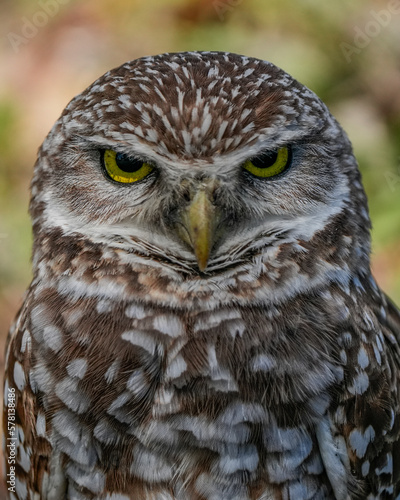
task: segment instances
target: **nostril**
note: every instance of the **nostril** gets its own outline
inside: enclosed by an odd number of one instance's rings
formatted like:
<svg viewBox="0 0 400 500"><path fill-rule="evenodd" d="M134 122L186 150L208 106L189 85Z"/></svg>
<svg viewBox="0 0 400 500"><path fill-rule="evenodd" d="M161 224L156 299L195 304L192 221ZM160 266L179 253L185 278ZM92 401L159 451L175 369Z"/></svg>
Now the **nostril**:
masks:
<svg viewBox="0 0 400 500"><path fill-rule="evenodd" d="M221 189L219 185L216 183L215 183L209 187L208 191L208 195L210 200L214 205L217 204L217 203L220 198L221 193Z"/></svg>
<svg viewBox="0 0 400 500"><path fill-rule="evenodd" d="M183 193L183 197L186 202L190 202L191 200L191 195L189 190L187 188Z"/></svg>
<svg viewBox="0 0 400 500"><path fill-rule="evenodd" d="M214 188L211 192L211 200L213 204L216 204L219 197L219 190L218 188Z"/></svg>
<svg viewBox="0 0 400 500"><path fill-rule="evenodd" d="M190 181L187 179L183 179L180 184L179 194L186 202L190 202L192 199L192 189Z"/></svg>

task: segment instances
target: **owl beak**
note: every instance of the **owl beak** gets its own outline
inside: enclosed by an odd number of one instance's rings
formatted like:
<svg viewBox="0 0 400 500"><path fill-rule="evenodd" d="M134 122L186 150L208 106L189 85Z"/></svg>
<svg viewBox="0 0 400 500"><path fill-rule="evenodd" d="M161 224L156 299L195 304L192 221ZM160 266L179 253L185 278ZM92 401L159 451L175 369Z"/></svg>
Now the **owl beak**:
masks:
<svg viewBox="0 0 400 500"><path fill-rule="evenodd" d="M200 271L204 271L207 265L214 241L215 230L218 220L218 212L215 206L210 199L210 192L206 186L201 186L195 193L191 200L189 205L181 213L181 221L182 225L178 235L191 246L195 254L198 265Z"/></svg>

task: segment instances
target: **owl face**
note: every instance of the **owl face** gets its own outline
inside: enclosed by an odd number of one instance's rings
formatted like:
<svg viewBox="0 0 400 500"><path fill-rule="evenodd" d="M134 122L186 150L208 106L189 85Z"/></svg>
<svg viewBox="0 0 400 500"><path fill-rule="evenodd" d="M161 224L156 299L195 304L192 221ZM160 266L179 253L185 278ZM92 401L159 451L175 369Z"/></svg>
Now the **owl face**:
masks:
<svg viewBox="0 0 400 500"><path fill-rule="evenodd" d="M71 102L45 141L40 152L33 183L32 213L41 231L59 229L65 234L79 234L95 243L101 243L130 255L149 257L166 266L178 267L182 272L206 277L223 271L270 252L285 243L296 245L300 240L310 242L326 224L345 209L353 209L352 190L361 191L360 197L364 200L361 186L355 180L357 169L348 139L321 101L310 91L270 63L232 54L199 52L195 53L167 54L135 60L107 73Z"/></svg>

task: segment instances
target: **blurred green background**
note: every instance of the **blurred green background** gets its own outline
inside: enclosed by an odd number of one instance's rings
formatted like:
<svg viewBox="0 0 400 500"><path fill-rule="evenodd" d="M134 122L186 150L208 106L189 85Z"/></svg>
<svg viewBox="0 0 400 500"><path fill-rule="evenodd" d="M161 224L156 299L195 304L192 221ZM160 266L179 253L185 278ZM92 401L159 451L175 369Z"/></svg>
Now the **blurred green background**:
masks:
<svg viewBox="0 0 400 500"><path fill-rule="evenodd" d="M0 125L0 339L4 340L8 326L21 300L23 292L30 279L30 223L27 212L29 184L37 148L67 102L105 71L126 61L145 55L169 51L192 50L227 50L270 60L310 87L326 102L349 134L362 170L373 222L373 270L382 287L399 303L400 295L400 1L373 1L357 0L331 3L314 0L283 1L247 0L177 0L162 1L90 0L83 2L63 0L13 0L1 4Z"/></svg>
<svg viewBox="0 0 400 500"><path fill-rule="evenodd" d="M70 0L3 0L0 5L0 61L0 350L2 354L7 330L30 280L30 257L31 235L28 213L29 184L38 147L68 101L108 69L140 56L170 51L193 50L226 50L269 60L286 70L317 93L330 107L350 136L362 171L373 223L373 271L382 287L396 302L400 301L400 0L368 1L362 0L327 2L312 0L287 1L283 0L92 0L81 2Z"/></svg>
<svg viewBox="0 0 400 500"><path fill-rule="evenodd" d="M105 71L124 62L144 55L181 50L227 50L270 60L290 73L317 93L330 107L350 136L362 171L373 223L373 270L382 287L399 303L400 295L400 0L366 2L362 0L330 3L313 0L284 1L246 0L111 0L90 0L83 2L63 0L15 0L1 3L0 22L1 32L0 101L0 339L4 340L8 326L21 300L22 294L30 279L30 223L27 212L29 184L37 148L68 101Z"/></svg>
<svg viewBox="0 0 400 500"><path fill-rule="evenodd" d="M29 184L37 148L68 101L108 69L140 56L170 51L193 50L226 50L269 60L286 70L317 93L329 106L350 136L362 171L373 223L373 270L380 284L396 302L400 301L400 1L368 1L362 0L327 2L312 0L285 1L245 0L89 0L82 2L71 0L15 0L1 2L0 25L2 35L0 49L0 251L0 340L3 344L10 321L21 302L23 293L30 280L30 223L27 212Z"/></svg>

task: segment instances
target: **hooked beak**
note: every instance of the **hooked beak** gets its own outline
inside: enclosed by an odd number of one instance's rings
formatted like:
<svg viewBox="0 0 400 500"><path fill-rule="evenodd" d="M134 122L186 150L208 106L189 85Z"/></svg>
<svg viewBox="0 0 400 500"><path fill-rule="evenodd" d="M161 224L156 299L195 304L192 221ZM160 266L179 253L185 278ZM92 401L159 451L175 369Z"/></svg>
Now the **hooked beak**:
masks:
<svg viewBox="0 0 400 500"><path fill-rule="evenodd" d="M184 208L180 214L180 223L178 226L178 233L181 239L191 246L195 254L198 265L200 271L205 271L215 239L216 228L220 219L220 211L211 200L212 197L213 187L203 183L192 196L189 205Z"/></svg>

